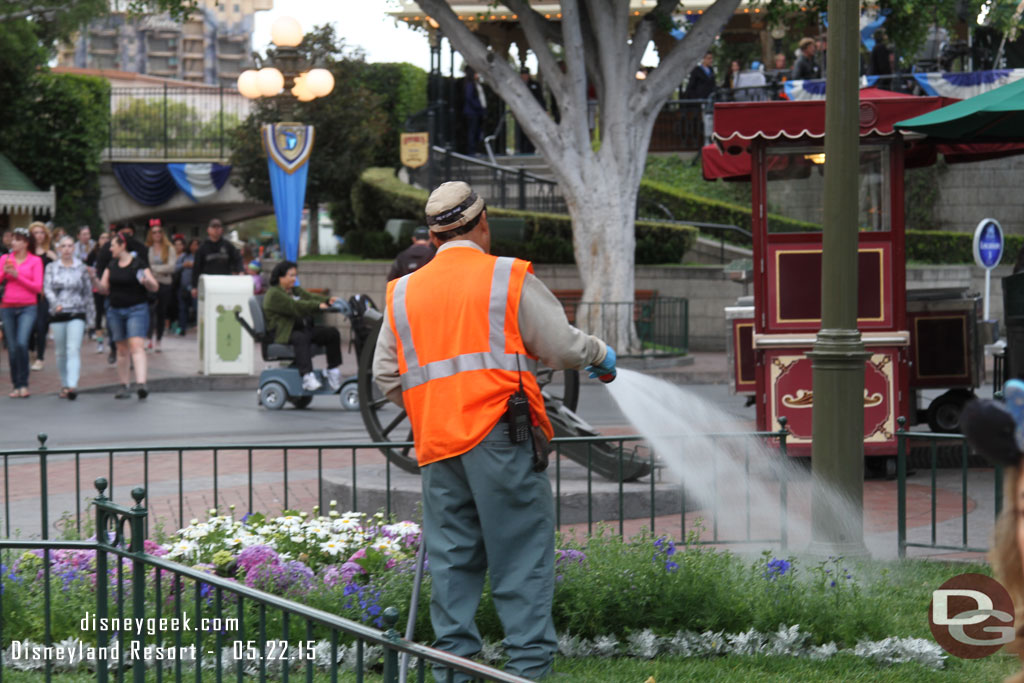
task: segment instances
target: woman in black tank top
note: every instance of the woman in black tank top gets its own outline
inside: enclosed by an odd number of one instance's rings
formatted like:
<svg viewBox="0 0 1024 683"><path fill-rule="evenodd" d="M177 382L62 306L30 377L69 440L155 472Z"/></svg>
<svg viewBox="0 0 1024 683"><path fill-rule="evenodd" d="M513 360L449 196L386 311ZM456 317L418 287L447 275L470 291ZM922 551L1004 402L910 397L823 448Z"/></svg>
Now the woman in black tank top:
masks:
<svg viewBox="0 0 1024 683"><path fill-rule="evenodd" d="M130 363L135 369L138 397L143 400L149 394L146 386L147 360L144 345L149 326L148 292L155 292L159 286L146 264L128 250L126 235L118 234L111 240L111 260L101 279L99 291L109 297L108 324L111 330L112 340L117 346L117 371L121 387L114 398L130 398Z"/></svg>

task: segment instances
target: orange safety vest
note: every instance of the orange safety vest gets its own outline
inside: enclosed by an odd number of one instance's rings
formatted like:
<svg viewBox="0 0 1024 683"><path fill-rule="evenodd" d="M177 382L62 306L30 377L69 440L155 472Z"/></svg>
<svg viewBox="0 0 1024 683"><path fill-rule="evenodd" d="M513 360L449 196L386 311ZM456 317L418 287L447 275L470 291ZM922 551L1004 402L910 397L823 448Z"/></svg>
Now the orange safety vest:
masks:
<svg viewBox="0 0 1024 683"><path fill-rule="evenodd" d="M397 355L404 402L412 427L419 466L466 453L480 443L505 413L507 400L522 384L530 404L533 421L550 438L554 435L535 376L536 358L526 350L519 332L518 310L525 277L533 268L528 261L487 255L471 247L451 247L440 252L423 268L388 283L386 301L388 321L397 341Z"/></svg>

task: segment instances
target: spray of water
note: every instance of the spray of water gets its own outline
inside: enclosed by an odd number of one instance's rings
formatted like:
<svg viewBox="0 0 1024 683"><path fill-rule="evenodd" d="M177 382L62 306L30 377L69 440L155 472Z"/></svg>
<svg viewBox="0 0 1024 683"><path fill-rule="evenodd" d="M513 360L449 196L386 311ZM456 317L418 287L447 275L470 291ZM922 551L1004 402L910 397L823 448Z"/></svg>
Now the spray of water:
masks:
<svg viewBox="0 0 1024 683"><path fill-rule="evenodd" d="M783 523L780 514L780 488L783 477L788 484L802 482L804 490L809 479L807 469L780 453L775 440L752 434L749 424L729 414L685 388L627 369L619 369L617 379L607 386L618 407L633 426L651 445L659 459L683 486L689 499L698 501L706 528L717 525L722 540L779 538L781 524L786 523L790 538L799 543L810 538L810 519L790 514ZM852 520L857 512L855 506L836 491L820 487L831 512L840 520Z"/></svg>

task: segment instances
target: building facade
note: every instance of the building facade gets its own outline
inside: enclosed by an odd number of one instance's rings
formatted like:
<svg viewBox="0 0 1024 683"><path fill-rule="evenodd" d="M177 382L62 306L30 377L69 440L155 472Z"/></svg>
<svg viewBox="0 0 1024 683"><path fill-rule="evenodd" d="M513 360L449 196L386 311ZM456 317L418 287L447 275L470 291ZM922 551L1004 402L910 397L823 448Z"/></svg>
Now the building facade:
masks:
<svg viewBox="0 0 1024 683"><path fill-rule="evenodd" d="M63 46L58 57L58 66L127 71L192 82L234 87L238 75L252 64L251 48L255 13L273 9L273 0L200 0L197 8L186 21L176 21L165 15L130 16L125 13L114 13L90 23L74 40L72 44Z"/></svg>

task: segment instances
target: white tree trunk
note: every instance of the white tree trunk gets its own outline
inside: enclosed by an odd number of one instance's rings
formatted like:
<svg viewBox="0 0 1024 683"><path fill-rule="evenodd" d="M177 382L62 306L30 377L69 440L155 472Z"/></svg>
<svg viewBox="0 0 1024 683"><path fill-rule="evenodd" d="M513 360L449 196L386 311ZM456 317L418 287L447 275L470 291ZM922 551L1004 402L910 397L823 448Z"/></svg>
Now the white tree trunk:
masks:
<svg viewBox="0 0 1024 683"><path fill-rule="evenodd" d="M433 18L463 57L504 101L550 166L566 198L573 224L574 251L583 284L583 317L577 316L578 325L602 337L619 351L637 351L637 340L632 322L635 262L635 205L650 138L658 112L716 37L741 0L716 0L644 81L635 78L647 47L656 31L665 31L678 0L657 0L655 9L631 31L629 5L625 0L562 0L560 21L548 19L531 8L529 0L504 0L503 4L517 17L540 66L541 76L559 104L560 121L557 125L534 98L507 57L494 52L456 16L446 0L416 0L425 13ZM597 151L593 150L588 118L588 83L597 91L600 141ZM561 63L550 46L556 43L562 46Z"/></svg>

